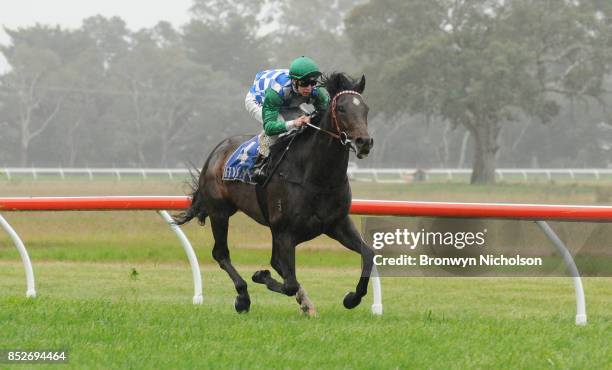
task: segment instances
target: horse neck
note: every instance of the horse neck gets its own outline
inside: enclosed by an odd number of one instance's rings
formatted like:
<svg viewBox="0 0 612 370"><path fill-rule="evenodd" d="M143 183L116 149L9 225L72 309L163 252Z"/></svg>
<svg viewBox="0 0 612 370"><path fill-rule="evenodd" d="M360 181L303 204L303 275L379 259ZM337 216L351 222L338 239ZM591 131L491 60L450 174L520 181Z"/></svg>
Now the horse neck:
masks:
<svg viewBox="0 0 612 370"><path fill-rule="evenodd" d="M338 140L321 131L317 131L312 134L307 143L308 148L305 153L307 157L304 169L304 175L306 180L317 184L327 184L329 185L340 184L345 181L348 164L349 154L347 148L341 144ZM329 112L322 118L320 126L323 129L332 132L336 132L336 128L333 126L330 113Z"/></svg>

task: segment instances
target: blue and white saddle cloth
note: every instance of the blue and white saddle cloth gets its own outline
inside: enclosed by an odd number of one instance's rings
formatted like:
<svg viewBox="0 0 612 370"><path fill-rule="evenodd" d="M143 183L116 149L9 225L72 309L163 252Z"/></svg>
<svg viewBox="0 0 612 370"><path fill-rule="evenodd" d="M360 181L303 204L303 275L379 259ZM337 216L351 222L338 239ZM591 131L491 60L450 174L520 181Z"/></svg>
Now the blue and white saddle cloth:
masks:
<svg viewBox="0 0 612 370"><path fill-rule="evenodd" d="M231 155L226 162L224 166L222 179L226 181L239 181L250 184L255 184L255 182L251 180L252 168L258 155L259 135L256 136L241 144Z"/></svg>

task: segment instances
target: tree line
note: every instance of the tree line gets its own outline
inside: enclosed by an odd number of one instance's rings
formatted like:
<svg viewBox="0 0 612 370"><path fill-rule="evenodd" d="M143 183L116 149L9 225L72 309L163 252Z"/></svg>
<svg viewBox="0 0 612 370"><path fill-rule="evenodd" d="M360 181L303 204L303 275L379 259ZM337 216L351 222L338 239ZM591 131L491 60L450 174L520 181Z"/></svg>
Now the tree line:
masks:
<svg viewBox="0 0 612 370"><path fill-rule="evenodd" d="M604 0L563 0L534 2L526 0L370 0L312 0L306 8L301 2L269 0L226 2L215 0L194 0L191 21L177 29L165 21L149 29L129 30L122 18L88 17L77 30L45 25L5 30L12 42L0 48L11 68L0 76L0 164L7 166L118 166L175 167L192 163L199 167L209 151L223 138L234 134L255 133L261 128L247 116L243 106L244 97L257 71L269 68L286 68L294 57L305 54L317 60L323 72L345 71L356 76L366 74L367 82L365 96L371 109L370 128L376 142L372 155L359 166L394 167L474 167L472 182L492 182L494 166L521 167L608 166L612 147L612 121L608 110L612 53L612 4Z"/></svg>

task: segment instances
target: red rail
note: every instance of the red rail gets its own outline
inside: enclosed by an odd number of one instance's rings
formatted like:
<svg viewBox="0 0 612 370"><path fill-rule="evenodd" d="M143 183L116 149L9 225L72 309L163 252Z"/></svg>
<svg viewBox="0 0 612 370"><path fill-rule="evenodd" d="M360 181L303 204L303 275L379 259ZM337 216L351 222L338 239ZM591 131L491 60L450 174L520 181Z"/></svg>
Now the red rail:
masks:
<svg viewBox="0 0 612 370"><path fill-rule="evenodd" d="M542 220L577 221L612 221L612 206L549 205L529 204L464 203L397 201L367 200L353 199L350 213L364 215L411 216L438 217L477 218L517 219ZM175 210L183 209L189 206L191 200L185 196L108 196L106 197L24 197L0 198L0 211L73 211L96 210Z"/></svg>
<svg viewBox="0 0 612 370"><path fill-rule="evenodd" d="M351 210L352 214L373 215L406 216L437 217L475 218L517 219L538 220L581 221L612 221L612 206L555 205L529 204L470 203L430 202L402 201L358 200L353 200Z"/></svg>
<svg viewBox="0 0 612 370"><path fill-rule="evenodd" d="M74 211L97 210L175 210L187 208L190 204L190 198L185 196L95 196L97 197L90 196L86 197L20 197L0 198L0 211Z"/></svg>

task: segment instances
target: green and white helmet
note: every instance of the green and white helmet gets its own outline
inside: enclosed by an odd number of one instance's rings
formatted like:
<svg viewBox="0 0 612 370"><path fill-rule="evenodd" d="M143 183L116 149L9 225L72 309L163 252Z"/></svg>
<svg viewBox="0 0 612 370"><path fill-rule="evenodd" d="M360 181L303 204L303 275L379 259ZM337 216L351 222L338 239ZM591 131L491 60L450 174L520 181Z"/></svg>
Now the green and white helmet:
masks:
<svg viewBox="0 0 612 370"><path fill-rule="evenodd" d="M318 78L321 74L316 63L310 58L302 56L297 58L291 63L289 71L289 77L293 79L300 80L307 78Z"/></svg>

